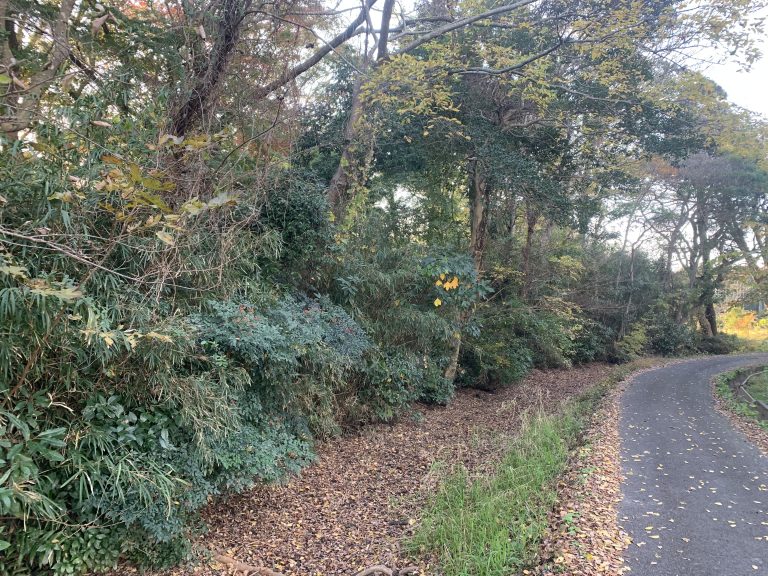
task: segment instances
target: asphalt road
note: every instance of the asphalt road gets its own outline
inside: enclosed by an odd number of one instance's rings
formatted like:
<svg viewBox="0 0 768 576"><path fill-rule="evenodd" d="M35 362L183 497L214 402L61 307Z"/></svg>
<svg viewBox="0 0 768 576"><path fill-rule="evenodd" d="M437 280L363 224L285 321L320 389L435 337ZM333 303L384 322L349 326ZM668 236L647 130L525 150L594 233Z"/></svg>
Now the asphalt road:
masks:
<svg viewBox="0 0 768 576"><path fill-rule="evenodd" d="M728 419L715 411L710 382L716 374L744 366L768 363L768 354L698 358L640 374L630 384L622 397L620 422L622 469L625 478L618 520L634 540L624 556L633 576L735 576L768 574L768 460L731 425Z"/></svg>

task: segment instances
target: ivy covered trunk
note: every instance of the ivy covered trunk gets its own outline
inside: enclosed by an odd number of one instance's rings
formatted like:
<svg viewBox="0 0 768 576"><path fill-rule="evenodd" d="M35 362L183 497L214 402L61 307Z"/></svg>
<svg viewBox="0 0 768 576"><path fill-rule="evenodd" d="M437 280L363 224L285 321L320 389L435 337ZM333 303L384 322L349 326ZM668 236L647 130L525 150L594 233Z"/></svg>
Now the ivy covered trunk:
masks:
<svg viewBox="0 0 768 576"><path fill-rule="evenodd" d="M483 172L482 165L476 157L469 160L468 168L468 184L470 215L470 251L477 278L482 278L485 251L488 229L488 213L491 188L488 178ZM471 309L462 309L457 321L459 327L452 335L450 342L450 352L449 361L445 371L445 377L448 381L453 382L457 373L462 343L461 329L471 318Z"/></svg>

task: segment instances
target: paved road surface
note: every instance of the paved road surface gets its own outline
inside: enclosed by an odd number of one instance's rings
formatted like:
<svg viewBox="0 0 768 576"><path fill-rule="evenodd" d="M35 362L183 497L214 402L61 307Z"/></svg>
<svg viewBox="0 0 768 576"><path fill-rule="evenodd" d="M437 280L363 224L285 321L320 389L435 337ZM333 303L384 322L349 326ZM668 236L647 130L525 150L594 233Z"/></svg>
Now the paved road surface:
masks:
<svg viewBox="0 0 768 576"><path fill-rule="evenodd" d="M624 475L623 500L619 512L620 523L634 539L625 556L633 576L721 576L768 575L768 460L722 416L714 410L710 382L716 374L743 366L768 363L768 354L695 359L644 373L634 379L623 396L620 422L622 465Z"/></svg>

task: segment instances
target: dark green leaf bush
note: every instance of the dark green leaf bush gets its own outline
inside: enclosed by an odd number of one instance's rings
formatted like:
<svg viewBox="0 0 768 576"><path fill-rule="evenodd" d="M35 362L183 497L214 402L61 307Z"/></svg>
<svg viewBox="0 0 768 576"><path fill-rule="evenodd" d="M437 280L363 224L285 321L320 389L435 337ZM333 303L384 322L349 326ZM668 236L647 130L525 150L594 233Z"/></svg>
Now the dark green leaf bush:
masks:
<svg viewBox="0 0 768 576"><path fill-rule="evenodd" d="M659 314L652 317L648 322L647 330L648 344L651 351L657 354L668 356L680 355L694 350L696 338L694 331L686 324L681 323L665 314Z"/></svg>

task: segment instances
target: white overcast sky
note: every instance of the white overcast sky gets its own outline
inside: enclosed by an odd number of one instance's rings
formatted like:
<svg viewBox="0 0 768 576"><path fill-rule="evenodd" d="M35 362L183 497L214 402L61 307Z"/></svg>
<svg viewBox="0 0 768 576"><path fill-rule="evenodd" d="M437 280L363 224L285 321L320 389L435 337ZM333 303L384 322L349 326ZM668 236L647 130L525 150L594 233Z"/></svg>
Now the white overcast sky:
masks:
<svg viewBox="0 0 768 576"><path fill-rule="evenodd" d="M763 54L762 58L752 66L749 71L740 71L738 65L731 63L713 65L702 71L709 77L717 83L727 92L729 100L737 105L759 113L768 118L768 29L764 34L760 48Z"/></svg>

